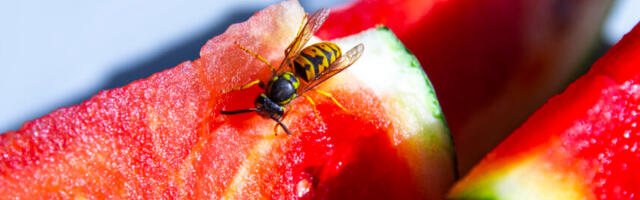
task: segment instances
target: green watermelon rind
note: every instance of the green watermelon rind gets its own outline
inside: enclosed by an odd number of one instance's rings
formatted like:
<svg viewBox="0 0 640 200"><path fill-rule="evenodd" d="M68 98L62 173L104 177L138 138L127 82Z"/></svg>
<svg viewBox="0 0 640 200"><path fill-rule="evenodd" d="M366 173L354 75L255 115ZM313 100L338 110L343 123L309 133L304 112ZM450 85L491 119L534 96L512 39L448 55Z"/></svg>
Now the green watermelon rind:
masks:
<svg viewBox="0 0 640 200"><path fill-rule="evenodd" d="M365 45L362 57L346 70L348 73L337 74L335 79L347 78L345 74L350 74L348 78L358 80L361 86L370 88L377 96L382 98L383 105L389 114L391 122L396 124L396 129L390 133L396 143L405 146L403 152L413 167L414 173L421 174L422 189L427 190L442 190L443 195L457 177L457 160L452 137L441 109L433 86L418 60L402 43L391 30L383 26L379 26L354 35L332 41L340 46L345 52L360 42Z"/></svg>
<svg viewBox="0 0 640 200"><path fill-rule="evenodd" d="M419 128L407 131L416 133L429 138L431 144L437 144L442 147L446 147L451 156L455 156L451 135L437 99L436 93L431 83L416 57L407 49L391 30L383 26L379 26L345 38L334 40L339 46L348 49L361 41L365 43L365 51L362 57L349 69L357 78L381 96L394 97L394 102L399 104L409 112L402 114L407 118L420 120L403 123L414 123L408 126ZM380 83L384 81L393 81L395 84ZM379 56L365 55L370 53L384 55ZM391 61L384 60L391 57ZM390 65L379 64L385 63Z"/></svg>

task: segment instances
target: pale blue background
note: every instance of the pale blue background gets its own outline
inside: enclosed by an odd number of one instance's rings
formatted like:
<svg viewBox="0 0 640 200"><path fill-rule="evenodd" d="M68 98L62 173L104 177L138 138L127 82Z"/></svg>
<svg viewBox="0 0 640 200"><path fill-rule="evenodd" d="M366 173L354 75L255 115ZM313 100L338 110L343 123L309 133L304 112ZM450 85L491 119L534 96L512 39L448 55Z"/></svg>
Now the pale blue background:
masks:
<svg viewBox="0 0 640 200"><path fill-rule="evenodd" d="M20 0L16 1L0 1L0 133L18 128L24 121L33 119L48 113L59 107L77 104L88 98L100 90L123 86L131 81L147 77L153 73L176 65L183 61L197 59L200 47L210 38L223 32L232 23L244 21L257 11L269 5L280 2L275 0L204 0L187 2L171 0L139 1L121 0L107 1L61 0L49 1ZM301 0L301 4L309 11L338 4L345 0Z"/></svg>
<svg viewBox="0 0 640 200"><path fill-rule="evenodd" d="M77 104L101 90L122 86L131 81L146 77L157 71L175 66L183 61L196 59L201 46L211 37L223 32L229 24L243 21L256 11L279 1L272 0L204 0L187 2L171 0L141 1L120 0L104 1L69 0L42 1L28 0L0 1L0 133L17 128L25 121L39 117L59 107ZM616 41L640 20L640 0L618 0L603 32L607 41L611 43ZM301 2L308 11L341 3L346 0L302 0Z"/></svg>

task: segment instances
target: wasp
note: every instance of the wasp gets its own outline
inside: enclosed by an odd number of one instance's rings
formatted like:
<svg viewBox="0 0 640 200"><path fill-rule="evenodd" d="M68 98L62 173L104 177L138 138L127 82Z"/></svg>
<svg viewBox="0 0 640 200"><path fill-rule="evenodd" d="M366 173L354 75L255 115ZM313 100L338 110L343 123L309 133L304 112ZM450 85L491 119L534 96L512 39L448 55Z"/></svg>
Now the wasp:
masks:
<svg viewBox="0 0 640 200"><path fill-rule="evenodd" d="M318 116L315 104L312 99L305 95L307 91L314 90L320 94L328 97L343 110L347 111L330 93L315 89L320 84L349 67L360 58L364 50L364 45L360 43L345 53L343 55L339 46L330 42L322 42L314 44L304 48L304 46L325 21L329 14L329 9L321 9L310 15L307 21L306 14L295 38L285 50L285 56L277 70L265 59L261 56L236 43L239 48L255 57L267 65L271 70L273 74L266 84L261 80L256 80L248 83L240 87L233 88L232 91L245 89L257 84L265 90L254 100L255 108L242 110L228 111L220 110L221 114L229 115L250 112L256 112L262 116L274 120L289 136L291 133L285 124L283 124L281 119L286 115L287 111L286 107L290 102L299 97L303 96L309 101L313 108L316 117Z"/></svg>

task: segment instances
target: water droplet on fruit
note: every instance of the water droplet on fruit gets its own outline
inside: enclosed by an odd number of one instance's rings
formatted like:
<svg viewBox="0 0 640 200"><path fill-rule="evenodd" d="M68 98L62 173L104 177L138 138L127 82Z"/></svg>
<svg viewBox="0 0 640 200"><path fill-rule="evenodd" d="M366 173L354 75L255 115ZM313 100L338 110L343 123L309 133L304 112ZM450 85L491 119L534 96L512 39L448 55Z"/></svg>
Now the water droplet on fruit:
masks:
<svg viewBox="0 0 640 200"><path fill-rule="evenodd" d="M631 127L634 127L634 129L637 125L636 121L635 123L634 121L632 124L631 122Z"/></svg>
<svg viewBox="0 0 640 200"><path fill-rule="evenodd" d="M310 190L311 184L309 180L307 179L303 179L299 181L296 186L296 191L297 197L301 198L302 197L307 194Z"/></svg>
<svg viewBox="0 0 640 200"><path fill-rule="evenodd" d="M611 142L613 145L617 144L617 138L615 138L611 140Z"/></svg>
<svg viewBox="0 0 640 200"><path fill-rule="evenodd" d="M630 130L626 130L623 135L624 138L629 138L630 137L630 133L631 131Z"/></svg>

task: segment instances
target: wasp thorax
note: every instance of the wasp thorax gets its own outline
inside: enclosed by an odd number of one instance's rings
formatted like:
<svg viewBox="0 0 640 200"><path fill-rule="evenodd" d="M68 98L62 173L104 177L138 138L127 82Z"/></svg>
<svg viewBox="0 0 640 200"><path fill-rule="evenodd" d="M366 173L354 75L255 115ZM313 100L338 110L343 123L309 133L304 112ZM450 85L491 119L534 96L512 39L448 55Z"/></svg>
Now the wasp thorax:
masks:
<svg viewBox="0 0 640 200"><path fill-rule="evenodd" d="M296 97L297 87L299 84L298 79L292 73L288 72L281 75L276 76L269 81L266 92L267 97L276 103L280 105L284 105L288 103Z"/></svg>

